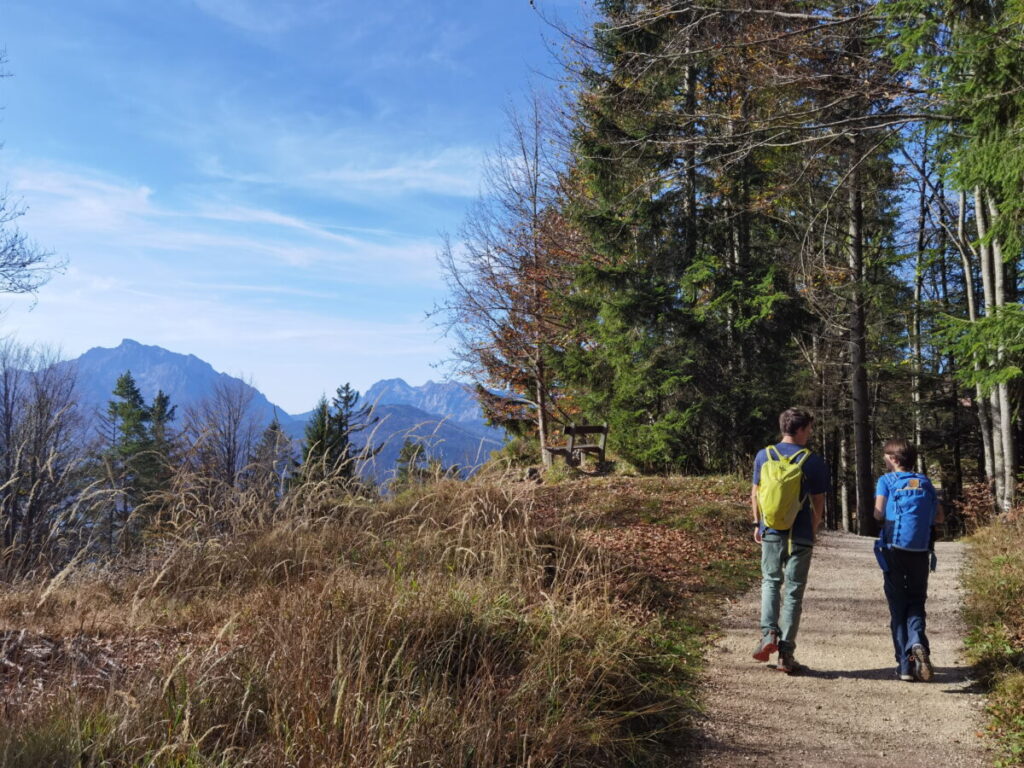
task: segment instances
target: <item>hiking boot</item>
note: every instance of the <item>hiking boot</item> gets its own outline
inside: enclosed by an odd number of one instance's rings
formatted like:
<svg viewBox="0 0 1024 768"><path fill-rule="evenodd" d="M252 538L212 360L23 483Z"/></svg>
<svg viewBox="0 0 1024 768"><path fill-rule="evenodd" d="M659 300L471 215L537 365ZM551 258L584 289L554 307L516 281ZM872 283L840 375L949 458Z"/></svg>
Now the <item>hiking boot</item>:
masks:
<svg viewBox="0 0 1024 768"><path fill-rule="evenodd" d="M768 631L758 643L752 656L754 660L762 662L767 662L772 654L778 650L778 636L776 631Z"/></svg>
<svg viewBox="0 0 1024 768"><path fill-rule="evenodd" d="M928 650L922 644L916 644L912 646L911 657L914 663L914 670L916 678L923 682L928 682L933 678L934 670Z"/></svg>
<svg viewBox="0 0 1024 768"><path fill-rule="evenodd" d="M786 674L793 674L803 670L803 665L796 661L792 653L781 651L775 669Z"/></svg>

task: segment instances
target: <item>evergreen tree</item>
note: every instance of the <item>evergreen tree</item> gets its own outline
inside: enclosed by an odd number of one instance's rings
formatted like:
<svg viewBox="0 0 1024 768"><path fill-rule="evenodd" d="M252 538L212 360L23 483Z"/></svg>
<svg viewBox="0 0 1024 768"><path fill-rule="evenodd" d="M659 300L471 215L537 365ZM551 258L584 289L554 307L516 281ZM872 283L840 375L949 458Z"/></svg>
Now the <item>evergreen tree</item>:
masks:
<svg viewBox="0 0 1024 768"><path fill-rule="evenodd" d="M303 478L308 479L332 476L348 481L354 479L357 461L372 458L380 449L367 446L357 452L352 441L353 435L373 425L377 419L370 417L371 408L368 404L359 407L360 394L347 383L338 388L329 403L325 395L320 399L305 429L305 444L303 456Z"/></svg>
<svg viewBox="0 0 1024 768"><path fill-rule="evenodd" d="M137 521L138 526L144 526L155 509L151 504L157 493L167 487L174 472L175 453L174 438L169 426L175 417L176 408L164 392L159 390L151 406L147 404L131 372L127 371L118 377L112 393L114 398L108 401L105 423L105 437L106 447L101 456L107 481L117 493L118 503L111 506L108 521L110 545L119 529L134 515L143 514Z"/></svg>
<svg viewBox="0 0 1024 768"><path fill-rule="evenodd" d="M592 38L595 59L583 71L575 131L578 186L570 212L596 252L577 272L572 299L594 342L565 351L560 372L582 390L580 398L592 418L609 421L611 448L644 470L725 469L738 466L765 437L764 417L791 402L794 381L784 373L794 348L790 328L799 325L802 311L785 268L799 247L785 203L786 168L796 154L767 139L765 116L789 112L796 98L784 89L766 90L756 76L765 71L763 49L736 41L784 38L784 21L759 13L677 6L667 0L650 3L610 0L598 4L601 14Z"/></svg>
<svg viewBox="0 0 1024 768"><path fill-rule="evenodd" d="M392 484L393 489L400 490L423 481L427 473L426 460L426 448L420 441L409 438L405 438L396 461L395 474Z"/></svg>
<svg viewBox="0 0 1024 768"><path fill-rule="evenodd" d="M341 476L350 480L355 476L356 460L367 460L379 453L380 447L373 448L367 444L363 449L357 451L353 443L353 436L376 423L377 417L371 417L371 407L368 403L359 407L360 393L351 387L348 382L336 389L336 393L332 400L331 427L337 451L335 463Z"/></svg>
<svg viewBox="0 0 1024 768"><path fill-rule="evenodd" d="M171 404L169 396L159 389L149 409L149 440L153 458L155 487L166 488L173 473L176 460L175 451L175 437L170 427L176 416L177 406Z"/></svg>
<svg viewBox="0 0 1024 768"><path fill-rule="evenodd" d="M284 431L276 414L274 418L262 433L249 458L245 476L245 486L257 490L267 497L279 499L283 496L289 480L297 465L291 439Z"/></svg>
<svg viewBox="0 0 1024 768"><path fill-rule="evenodd" d="M338 448L332 426L330 405L326 396L322 396L314 408L305 428L302 466L304 479L324 476L333 466L334 457L338 455Z"/></svg>
<svg viewBox="0 0 1024 768"><path fill-rule="evenodd" d="M107 416L114 430L112 443L107 453L114 475L123 495L124 505L122 511L126 513L137 505L152 485L155 468L153 453L153 438L150 431L152 415L130 371L126 371L117 380L112 393L115 399L108 401Z"/></svg>
<svg viewBox="0 0 1024 768"><path fill-rule="evenodd" d="M931 118L931 125L942 137L949 160L946 173L949 185L960 192L958 220L954 237L963 259L964 283L969 286L980 277L980 301L974 301L972 286L968 292L966 325L938 336L947 353L969 352L970 366L959 369L965 381L975 385L974 409L981 434L983 471L1001 511L1008 511L1014 503L1017 480L1019 428L1015 421L1022 397L1021 376L1014 373L1007 341L1011 339L1020 292L1019 270L1024 244L1024 164L1019 142L1024 125L1024 95L1020 87L1024 73L1022 13L1024 6L1019 0L977 2L900 0L882 6L889 20L897 63L922 86L910 105ZM983 370L994 369L1011 373L987 384ZM966 224L972 213L976 239L965 236Z"/></svg>

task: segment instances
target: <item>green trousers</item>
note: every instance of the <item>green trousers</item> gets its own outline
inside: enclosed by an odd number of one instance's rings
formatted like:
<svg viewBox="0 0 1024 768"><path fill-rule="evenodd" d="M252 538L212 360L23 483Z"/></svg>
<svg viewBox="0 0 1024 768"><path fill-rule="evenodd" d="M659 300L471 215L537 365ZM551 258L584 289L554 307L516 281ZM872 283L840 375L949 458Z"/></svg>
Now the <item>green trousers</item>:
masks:
<svg viewBox="0 0 1024 768"><path fill-rule="evenodd" d="M778 634L780 651L794 653L802 609L802 601L809 571L813 546L793 542L791 553L788 533L765 531L762 542L762 585L761 626L762 636L773 630Z"/></svg>

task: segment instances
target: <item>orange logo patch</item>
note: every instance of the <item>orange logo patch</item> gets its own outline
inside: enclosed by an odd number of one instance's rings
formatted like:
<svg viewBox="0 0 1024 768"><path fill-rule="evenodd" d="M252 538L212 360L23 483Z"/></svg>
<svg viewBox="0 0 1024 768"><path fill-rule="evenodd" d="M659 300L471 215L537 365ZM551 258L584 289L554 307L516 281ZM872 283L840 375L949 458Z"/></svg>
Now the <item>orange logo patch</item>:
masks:
<svg viewBox="0 0 1024 768"><path fill-rule="evenodd" d="M917 478L910 478L906 487L910 489L920 489L920 480Z"/></svg>

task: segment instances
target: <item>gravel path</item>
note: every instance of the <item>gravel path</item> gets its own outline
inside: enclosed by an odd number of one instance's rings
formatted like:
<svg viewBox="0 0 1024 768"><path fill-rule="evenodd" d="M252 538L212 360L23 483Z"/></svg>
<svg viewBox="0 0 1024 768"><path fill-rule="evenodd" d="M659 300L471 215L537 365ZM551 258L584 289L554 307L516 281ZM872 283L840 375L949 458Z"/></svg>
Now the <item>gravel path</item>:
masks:
<svg viewBox="0 0 1024 768"><path fill-rule="evenodd" d="M786 676L750 658L758 635L760 584L731 606L723 622L723 634L710 651L708 676L704 691L706 710L704 749L700 765L709 768L744 766L789 766L861 768L866 766L980 768L991 763L978 732L982 729L984 698L971 687L970 670L961 659L963 628L959 613L962 591L958 580L965 546L958 543L938 543L938 568L929 581L928 629L936 675L930 684L897 681L881 575L871 550L872 539L829 532L816 545L807 588L796 656L808 669L800 675Z"/></svg>

